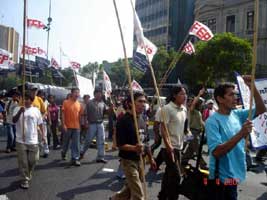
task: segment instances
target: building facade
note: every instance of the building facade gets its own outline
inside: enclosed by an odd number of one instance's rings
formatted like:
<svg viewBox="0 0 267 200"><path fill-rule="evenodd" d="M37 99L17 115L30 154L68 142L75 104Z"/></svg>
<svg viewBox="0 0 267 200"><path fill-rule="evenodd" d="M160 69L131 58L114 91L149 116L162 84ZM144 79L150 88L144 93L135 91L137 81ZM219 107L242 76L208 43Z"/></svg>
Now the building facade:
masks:
<svg viewBox="0 0 267 200"><path fill-rule="evenodd" d="M248 39L253 43L254 21L254 0L196 0L195 4L195 8L194 12L196 20L200 21L209 26L213 33L227 32L231 32L239 37ZM258 38L257 53L257 64L256 73L259 78L263 77L267 78L267 0L259 0L260 4L259 9Z"/></svg>
<svg viewBox="0 0 267 200"><path fill-rule="evenodd" d="M167 49L171 48L178 49L182 43L189 29L193 22L194 4L195 0L136 0L136 4L135 7L143 27L144 35L150 40L157 46L163 46L167 48Z"/></svg>
<svg viewBox="0 0 267 200"><path fill-rule="evenodd" d="M0 25L0 48L8 51L13 54L12 59L16 64L18 62L19 48L19 35L14 28L10 27L5 27L7 26Z"/></svg>

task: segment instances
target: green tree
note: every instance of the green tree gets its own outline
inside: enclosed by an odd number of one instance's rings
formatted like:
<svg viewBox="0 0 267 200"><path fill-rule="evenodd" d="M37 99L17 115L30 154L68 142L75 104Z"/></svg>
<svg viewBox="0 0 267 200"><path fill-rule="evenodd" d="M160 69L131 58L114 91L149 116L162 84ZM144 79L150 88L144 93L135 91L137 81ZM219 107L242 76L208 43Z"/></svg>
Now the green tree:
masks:
<svg viewBox="0 0 267 200"><path fill-rule="evenodd" d="M93 77L93 73L95 73L99 71L99 67L100 67L98 63L96 62L93 63L89 62L89 63L81 68L80 67L79 73L82 74L80 75L90 79L94 78Z"/></svg>
<svg viewBox="0 0 267 200"><path fill-rule="evenodd" d="M220 34L216 34L214 38L208 42L199 41L196 45L196 54L191 56L186 54L182 55L181 61L185 66L185 82L193 87L199 84L204 84L207 86L211 87L215 86L215 83L219 81L234 81L234 77L233 72L236 71L242 74L244 73L248 73L250 68L252 56L252 48L250 42L244 39L239 38L230 33L222 33Z"/></svg>
<svg viewBox="0 0 267 200"><path fill-rule="evenodd" d="M64 77L63 81L62 82L62 86L65 87L71 86L75 86L76 84L73 73L73 70L70 68L66 68L60 71Z"/></svg>

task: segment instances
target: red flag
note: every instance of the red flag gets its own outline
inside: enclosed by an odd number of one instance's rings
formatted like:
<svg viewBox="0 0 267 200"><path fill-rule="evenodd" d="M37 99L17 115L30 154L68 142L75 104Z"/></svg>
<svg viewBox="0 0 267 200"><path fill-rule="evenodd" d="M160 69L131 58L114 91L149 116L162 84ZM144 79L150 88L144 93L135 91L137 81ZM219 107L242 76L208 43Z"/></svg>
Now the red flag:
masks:
<svg viewBox="0 0 267 200"><path fill-rule="evenodd" d="M60 67L60 66L57 61L53 58L51 58L51 66L55 68L55 69L59 69Z"/></svg>
<svg viewBox="0 0 267 200"><path fill-rule="evenodd" d="M70 63L72 68L75 69L79 69L81 66L81 64L77 62L71 61Z"/></svg>
<svg viewBox="0 0 267 200"><path fill-rule="evenodd" d="M183 50L183 52L190 55L194 53L195 53L195 49L193 44L192 44L190 40L184 47Z"/></svg>
<svg viewBox="0 0 267 200"><path fill-rule="evenodd" d="M27 27L34 27L40 29L42 29L47 26L42 22L38 20L34 19L27 19Z"/></svg>
<svg viewBox="0 0 267 200"><path fill-rule="evenodd" d="M190 35L194 35L199 38L199 39L204 41L208 41L213 38L214 35L213 34L209 28L205 25L197 21L195 21L193 25L191 27L189 33Z"/></svg>
<svg viewBox="0 0 267 200"><path fill-rule="evenodd" d="M25 54L32 55L46 55L46 51L45 51L39 47L30 47L25 45L24 49L23 47L22 50L22 54L23 54L25 50Z"/></svg>

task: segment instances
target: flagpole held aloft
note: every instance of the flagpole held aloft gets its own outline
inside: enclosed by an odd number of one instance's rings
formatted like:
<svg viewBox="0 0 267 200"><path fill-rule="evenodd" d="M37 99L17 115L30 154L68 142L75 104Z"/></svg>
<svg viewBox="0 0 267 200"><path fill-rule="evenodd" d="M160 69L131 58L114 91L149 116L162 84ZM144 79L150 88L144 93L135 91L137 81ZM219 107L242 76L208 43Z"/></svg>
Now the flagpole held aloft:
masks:
<svg viewBox="0 0 267 200"><path fill-rule="evenodd" d="M25 78L26 80L25 75L25 70L26 72L25 67L26 69L25 64L25 49L24 51L26 40L26 32L27 16L26 17L27 9L27 0L24 0L24 6L23 23L23 56L22 54L23 58L22 63L23 68L22 79L22 105L25 106L25 81L26 83ZM24 124L26 123L23 123L22 124L22 137L24 142L25 140L25 129ZM23 122L24 122L24 111L22 116L23 118Z"/></svg>
<svg viewBox="0 0 267 200"><path fill-rule="evenodd" d="M256 66L257 58L257 51L258 33L258 29L259 11L259 0L255 0L254 9L254 14L255 18L254 19L254 27L253 44L253 49L252 66L251 78L250 93L249 110L248 119L251 120L252 120L252 111L254 92L254 87ZM249 136L246 137L246 143L245 148L246 150L249 143Z"/></svg>
<svg viewBox="0 0 267 200"><path fill-rule="evenodd" d="M133 93L131 82L132 84L131 78L131 74L127 56L125 43L121 25L117 7L116 0L113 0L113 2L117 19L118 24L120 32L121 40L122 42L124 55L125 59L124 58L125 66L125 70L128 77L128 83L130 91L131 100L132 104L132 110L134 121L135 128L136 132L137 142L138 144L142 144L141 143L138 126L136 112ZM140 155L140 159L141 163L140 168L142 180L145 182L144 166L144 162L142 156L143 155ZM146 188L145 184L144 185L144 198L145 200L147 199Z"/></svg>

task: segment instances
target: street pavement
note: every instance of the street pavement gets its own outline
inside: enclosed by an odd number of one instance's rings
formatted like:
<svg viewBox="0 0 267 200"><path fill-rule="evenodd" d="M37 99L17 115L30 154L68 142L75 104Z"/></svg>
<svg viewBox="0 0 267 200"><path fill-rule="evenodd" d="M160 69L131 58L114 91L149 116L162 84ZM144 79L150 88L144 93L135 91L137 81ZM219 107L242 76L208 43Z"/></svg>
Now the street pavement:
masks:
<svg viewBox="0 0 267 200"><path fill-rule="evenodd" d="M19 181L20 179L17 165L16 152L8 154L4 152L6 143L6 139L2 136L0 140L0 200L8 199L11 200L105 200L115 192L119 190L123 185L123 180L118 179L116 176L116 172L119 164L117 155L118 151L112 152L107 152L107 156L108 164L95 163L96 149L90 148L87 152L80 167L71 166L68 161L62 161L61 159L60 150L52 150L48 158L40 158L32 179L30 187L27 191L19 188ZM267 178L264 169L264 165L266 166L267 162L259 164L260 166L247 173L247 180L239 186L239 200L267 200ZM146 169L147 191L149 200L156 200L160 188L161 178L163 171L162 169L156 173L149 171L147 165ZM186 200L188 198L182 197L178 199Z"/></svg>

